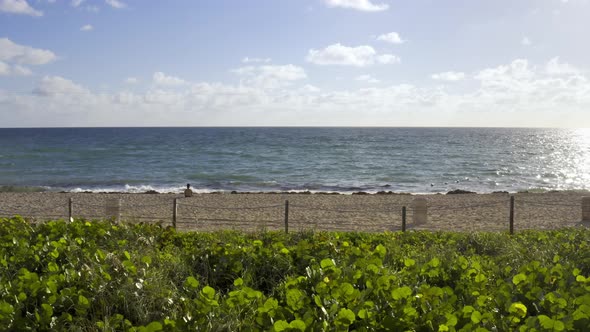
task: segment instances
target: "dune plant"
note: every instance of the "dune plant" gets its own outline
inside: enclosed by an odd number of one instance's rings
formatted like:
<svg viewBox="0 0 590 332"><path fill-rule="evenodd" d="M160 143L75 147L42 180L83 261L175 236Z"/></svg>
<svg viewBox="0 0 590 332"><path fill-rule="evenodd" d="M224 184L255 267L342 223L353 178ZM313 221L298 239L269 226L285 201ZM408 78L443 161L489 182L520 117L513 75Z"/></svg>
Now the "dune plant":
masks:
<svg viewBox="0 0 590 332"><path fill-rule="evenodd" d="M512 236L502 233L481 233L463 234L446 232L346 233L311 232L285 234L278 232L241 233L230 231L210 233L180 232L155 224L114 224L109 221L54 221L33 225L18 217L0 219L0 330L87 330L170 331L195 329L209 331L401 331L584 331L590 323L590 231L586 229L567 229L552 231L525 231Z"/></svg>

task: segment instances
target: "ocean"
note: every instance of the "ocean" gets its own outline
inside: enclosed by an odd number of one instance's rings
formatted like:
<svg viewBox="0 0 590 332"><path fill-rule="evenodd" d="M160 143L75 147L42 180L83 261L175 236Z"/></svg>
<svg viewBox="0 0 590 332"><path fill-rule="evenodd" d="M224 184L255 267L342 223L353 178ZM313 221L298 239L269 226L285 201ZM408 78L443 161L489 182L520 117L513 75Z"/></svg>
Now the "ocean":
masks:
<svg viewBox="0 0 590 332"><path fill-rule="evenodd" d="M460 128L320 128L314 127L292 128L262 127L216 128L48 128L0 129L0 191L145 192L151 190L162 192L180 192L189 182L196 192L265 192L288 191L333 192L341 193L390 191L401 193L442 193L457 189L479 192L509 191L590 190L590 129Z"/></svg>

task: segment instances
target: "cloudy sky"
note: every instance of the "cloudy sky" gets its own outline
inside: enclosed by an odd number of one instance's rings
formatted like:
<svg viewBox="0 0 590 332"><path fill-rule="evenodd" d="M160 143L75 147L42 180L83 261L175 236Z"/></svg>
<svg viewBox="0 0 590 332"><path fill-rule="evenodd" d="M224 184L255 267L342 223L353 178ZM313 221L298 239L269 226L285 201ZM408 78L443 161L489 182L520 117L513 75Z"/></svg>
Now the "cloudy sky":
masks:
<svg viewBox="0 0 590 332"><path fill-rule="evenodd" d="M79 126L447 126L590 127L590 0L411 0L165 0L0 0L0 127Z"/></svg>

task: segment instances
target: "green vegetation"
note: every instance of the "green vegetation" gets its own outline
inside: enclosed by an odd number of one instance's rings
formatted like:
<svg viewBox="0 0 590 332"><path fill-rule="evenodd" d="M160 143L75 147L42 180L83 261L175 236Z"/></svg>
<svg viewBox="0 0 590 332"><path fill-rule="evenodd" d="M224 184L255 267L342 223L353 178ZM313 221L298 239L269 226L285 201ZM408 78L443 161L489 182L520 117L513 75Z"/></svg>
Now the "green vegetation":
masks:
<svg viewBox="0 0 590 332"><path fill-rule="evenodd" d="M229 232L207 233L181 233L155 225L116 225L103 221L53 221L33 226L18 217L0 220L0 330L93 330L170 331L176 330L245 331L265 330L284 331L405 331L546 331L585 330L590 324L590 231L582 229L523 232L513 236L497 233L462 234L417 232L369 234L361 233L266 233L248 234Z"/></svg>

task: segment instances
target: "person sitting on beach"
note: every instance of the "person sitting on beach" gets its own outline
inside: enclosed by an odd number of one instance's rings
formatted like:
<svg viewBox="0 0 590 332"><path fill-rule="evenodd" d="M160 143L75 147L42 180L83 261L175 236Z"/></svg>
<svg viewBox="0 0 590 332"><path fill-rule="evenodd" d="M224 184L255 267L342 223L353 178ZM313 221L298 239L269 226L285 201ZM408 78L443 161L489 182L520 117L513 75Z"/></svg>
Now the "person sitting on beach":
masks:
<svg viewBox="0 0 590 332"><path fill-rule="evenodd" d="M191 197L193 196L193 192L190 188L190 184L187 184L187 188L184 191L184 196L187 197Z"/></svg>

